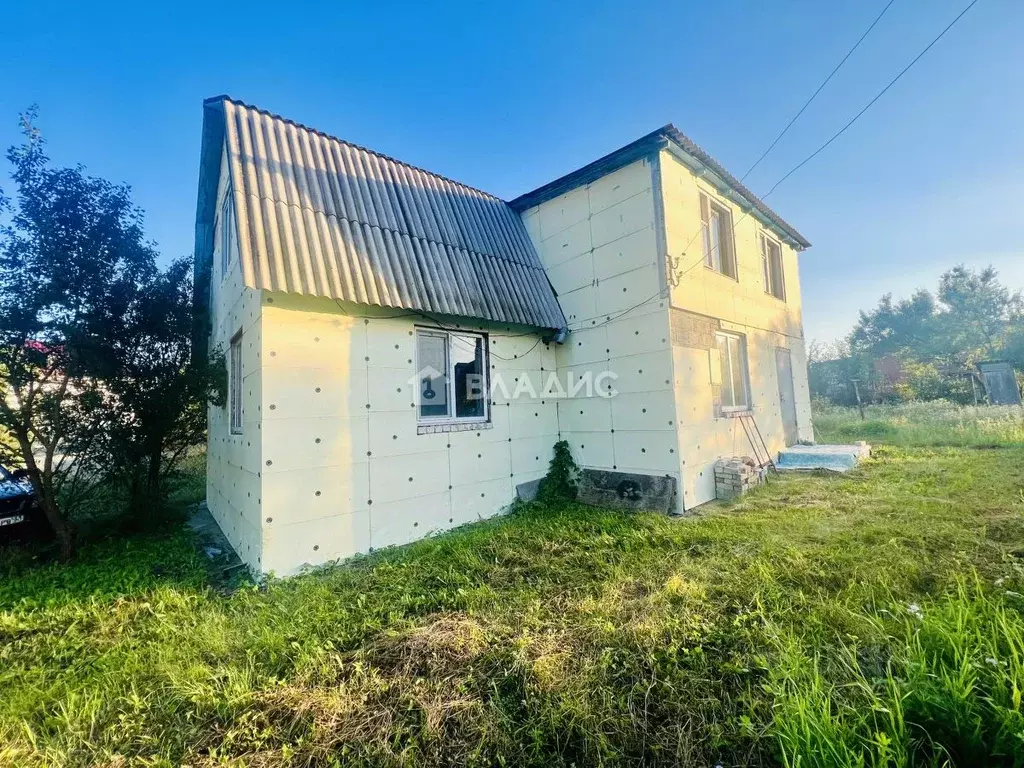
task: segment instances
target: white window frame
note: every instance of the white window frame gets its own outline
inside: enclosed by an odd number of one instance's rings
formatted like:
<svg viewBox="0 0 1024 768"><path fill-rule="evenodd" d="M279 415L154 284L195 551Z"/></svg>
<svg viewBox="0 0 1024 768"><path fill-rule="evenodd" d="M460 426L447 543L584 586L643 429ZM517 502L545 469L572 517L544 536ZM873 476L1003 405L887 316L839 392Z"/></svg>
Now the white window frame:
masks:
<svg viewBox="0 0 1024 768"><path fill-rule="evenodd" d="M699 191L699 201L702 235L702 246L705 268L736 281L739 276L735 243L733 216L731 208L723 202L703 191ZM712 245L712 216L717 216L717 244ZM725 270L727 263L732 271Z"/></svg>
<svg viewBox="0 0 1024 768"><path fill-rule="evenodd" d="M741 405L732 404L727 405L723 402L721 406L721 411L726 414L745 413L750 411L752 407L746 339L743 335L719 331L715 333L716 349L719 339L725 339L729 357L720 361L722 365L723 389L725 385L725 377L728 373L731 392L737 392L733 376L732 353L735 348L738 358L741 382L745 402Z"/></svg>
<svg viewBox="0 0 1024 768"><path fill-rule="evenodd" d="M234 212L232 192L231 187L229 186L221 203L220 212L219 240L220 244L220 275L222 280L226 277L233 262L233 247L234 240L232 236L234 228Z"/></svg>
<svg viewBox="0 0 1024 768"><path fill-rule="evenodd" d="M431 327L416 326L415 330L416 352L416 373L424 369L420 359L420 347L419 340L421 335L446 338L445 357L448 414L436 416L423 416L421 412L422 396L419 380L415 385L415 404L418 424L423 425L434 425L488 423L491 417L490 402L490 375L488 334L484 333L458 330L452 331ZM484 412L483 416L456 416L455 377L452 349L453 339L458 337L482 340L483 358L482 364Z"/></svg>
<svg viewBox="0 0 1024 768"><path fill-rule="evenodd" d="M243 355L242 346L243 334L240 330L230 341L228 357L228 410L229 430L232 435L239 435L243 433L244 414L243 407L243 390L244 378L242 360Z"/></svg>
<svg viewBox="0 0 1024 768"><path fill-rule="evenodd" d="M764 289L767 294L785 302L786 297L785 272L784 268L782 246L778 240L768 235L766 231L761 231L759 239L762 261L762 274ZM775 266L772 262L771 253L772 246L776 249L778 270L777 279L779 293L775 293Z"/></svg>

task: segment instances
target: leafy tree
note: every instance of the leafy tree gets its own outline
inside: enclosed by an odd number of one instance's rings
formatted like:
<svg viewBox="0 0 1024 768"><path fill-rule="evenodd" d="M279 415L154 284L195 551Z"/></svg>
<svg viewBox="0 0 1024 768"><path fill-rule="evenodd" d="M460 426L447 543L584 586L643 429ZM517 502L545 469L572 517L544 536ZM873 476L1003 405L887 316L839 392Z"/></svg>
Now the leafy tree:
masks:
<svg viewBox="0 0 1024 768"><path fill-rule="evenodd" d="M7 459L25 467L65 558L72 554L74 537L71 515L96 489L146 464L145 481L135 488L153 491L168 459L180 455L182 441L199 440L203 385L196 383L190 365L190 285L188 269L181 261L163 274L156 266L156 248L143 238L142 213L131 201L127 187L86 175L83 168L52 168L32 110L21 117L25 143L8 151L17 195L4 203L11 216L0 230L0 425L14 444L0 442Z"/></svg>
<svg viewBox="0 0 1024 768"><path fill-rule="evenodd" d="M891 294L884 295L875 309L867 312L861 310L858 322L849 338L849 345L852 353L868 352L876 358L888 355L902 356L908 354L931 356L935 353L936 303L931 293L921 288L912 297L894 303Z"/></svg>
<svg viewBox="0 0 1024 768"><path fill-rule="evenodd" d="M948 368L964 368L986 358L999 357L1024 318L1024 302L1019 291L1013 292L999 282L996 270L990 266L978 271L959 265L941 275L937 295L921 288L909 299L893 303L891 294L884 295L876 308L868 312L863 311L849 339L852 352L866 352L877 358L890 355L919 362L932 362Z"/></svg>
<svg viewBox="0 0 1024 768"><path fill-rule="evenodd" d="M999 281L997 271L991 266L976 272L961 265L941 275L938 298L942 310L939 315L939 332L950 359L962 365L972 365L981 360L1003 356L1011 337L1024 323L1024 301L1019 291L1013 292Z"/></svg>
<svg viewBox="0 0 1024 768"><path fill-rule="evenodd" d="M992 266L976 271L961 265L942 274L936 294L921 288L908 299L896 301L887 293L873 310L860 312L860 319L848 338L842 354L819 355L813 348L808 363L812 392L838 402L849 403L848 379L860 378L863 395L876 400L932 399L939 397L967 402L974 400L969 377L965 377L980 360L1002 358L1024 367L1024 302L1020 293L1003 285ZM889 365L902 373L899 380L892 382L879 373Z"/></svg>
<svg viewBox="0 0 1024 768"><path fill-rule="evenodd" d="M206 427L206 401L223 397L222 385L207 374L217 363L215 357L206 368L192 361L191 333L193 324L191 262L184 257L140 287L135 300L110 338L111 366L104 379L114 399L116 415L106 436L106 443L116 478L126 486L130 509L136 513L158 506L163 500L167 478L187 451L203 441Z"/></svg>

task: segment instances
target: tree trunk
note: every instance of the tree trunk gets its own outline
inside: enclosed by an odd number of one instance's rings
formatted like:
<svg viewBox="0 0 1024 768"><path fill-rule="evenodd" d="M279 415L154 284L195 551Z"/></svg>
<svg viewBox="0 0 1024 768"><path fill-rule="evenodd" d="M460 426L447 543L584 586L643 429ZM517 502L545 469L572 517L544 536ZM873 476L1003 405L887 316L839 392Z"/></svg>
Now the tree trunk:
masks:
<svg viewBox="0 0 1024 768"><path fill-rule="evenodd" d="M66 562L74 555L74 525L63 516L54 493L52 478L49 468L52 464L52 450L46 454L44 466L41 470L38 464L26 429L15 433L37 501L54 533L59 545L61 559Z"/></svg>
<svg viewBox="0 0 1024 768"><path fill-rule="evenodd" d="M45 493L39 493L39 504L58 541L61 559L66 562L74 555L74 529L71 523L63 517L54 499Z"/></svg>
<svg viewBox="0 0 1024 768"><path fill-rule="evenodd" d="M158 445L149 455L148 471L146 484L147 490L147 498L150 505L156 505L160 499L161 483L161 450Z"/></svg>

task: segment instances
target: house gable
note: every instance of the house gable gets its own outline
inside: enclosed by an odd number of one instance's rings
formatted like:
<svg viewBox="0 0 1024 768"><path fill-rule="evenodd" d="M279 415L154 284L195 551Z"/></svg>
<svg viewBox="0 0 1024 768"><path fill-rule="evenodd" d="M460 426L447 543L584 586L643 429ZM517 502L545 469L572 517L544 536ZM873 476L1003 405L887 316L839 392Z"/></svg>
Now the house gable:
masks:
<svg viewBox="0 0 1024 768"><path fill-rule="evenodd" d="M538 258L518 216L505 202L472 188L318 132L222 96L205 102L203 151L197 224L197 273L208 272L218 159L214 147L225 146L234 198L243 281L246 287L324 297L363 304L505 322L552 330L564 328L564 318Z"/></svg>

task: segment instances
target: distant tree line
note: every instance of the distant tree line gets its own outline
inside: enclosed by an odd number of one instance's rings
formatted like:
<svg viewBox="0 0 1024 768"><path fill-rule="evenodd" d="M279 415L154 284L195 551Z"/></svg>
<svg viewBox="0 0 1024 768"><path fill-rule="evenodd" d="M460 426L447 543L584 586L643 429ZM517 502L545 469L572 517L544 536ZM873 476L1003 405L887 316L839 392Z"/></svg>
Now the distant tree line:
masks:
<svg viewBox="0 0 1024 768"><path fill-rule="evenodd" d="M1024 300L1020 291L1015 291L1002 284L994 267L975 270L960 265L941 275L936 293L921 288L908 299L894 301L891 294L885 294L874 309L861 312L856 326L846 338L831 344L812 343L809 352L809 376L812 395L840 404L855 404L854 379L865 401L897 401L947 399L968 404L983 392L977 373L977 363L994 360L1007 360L1019 371L1024 370Z"/></svg>
<svg viewBox="0 0 1024 768"><path fill-rule="evenodd" d="M169 480L185 453L204 442L207 400L220 398L222 374L192 349L193 315L191 261L182 257L161 270L155 245L144 238L142 211L131 202L129 188L87 175L83 167L57 168L50 163L32 109L20 119L25 142L6 153L12 169L13 195L0 195L0 462L27 473L65 558L74 550L76 515L97 501L122 506L139 515L154 514L165 500Z"/></svg>

